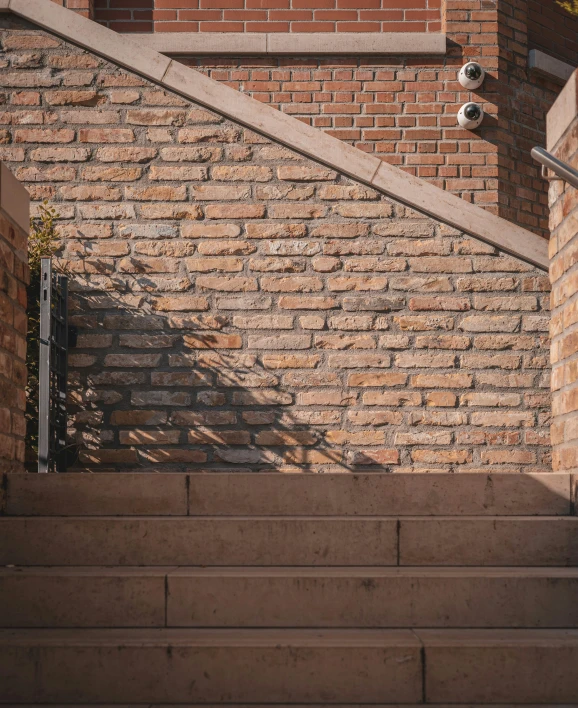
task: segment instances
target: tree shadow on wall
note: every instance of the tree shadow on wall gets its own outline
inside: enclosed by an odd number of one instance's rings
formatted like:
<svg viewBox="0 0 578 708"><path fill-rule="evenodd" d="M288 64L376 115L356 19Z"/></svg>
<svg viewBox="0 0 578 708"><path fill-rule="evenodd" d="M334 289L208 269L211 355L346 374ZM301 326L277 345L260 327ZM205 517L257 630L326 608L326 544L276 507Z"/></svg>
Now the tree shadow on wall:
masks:
<svg viewBox="0 0 578 708"><path fill-rule="evenodd" d="M121 468L134 465L146 467L162 464L166 468L307 471L349 471L353 470L392 471L390 465L363 454L394 446L386 441L394 436L371 423L349 434L343 421L355 395L340 384L327 388L318 353L269 349L265 352L241 348L241 339L246 330L237 330L231 325L232 315L225 312L198 311L162 312L152 307L164 294L146 292L156 286L147 276L138 276L129 289L121 277L116 284L117 290L105 292L75 286L72 321L79 329L79 347L72 353L70 371L71 441L81 447L80 465ZM315 403L312 393L338 389L344 394L338 405ZM367 449L349 447L350 437L365 432L374 431L369 438L382 441ZM115 450L124 452L115 459ZM135 282L141 291L135 293Z"/></svg>

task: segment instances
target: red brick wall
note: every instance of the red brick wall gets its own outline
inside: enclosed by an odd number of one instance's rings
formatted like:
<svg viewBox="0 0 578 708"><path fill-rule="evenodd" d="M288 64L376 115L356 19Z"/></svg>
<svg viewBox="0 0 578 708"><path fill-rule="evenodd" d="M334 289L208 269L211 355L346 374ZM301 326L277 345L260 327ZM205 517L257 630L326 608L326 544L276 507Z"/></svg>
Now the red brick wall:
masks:
<svg viewBox="0 0 578 708"><path fill-rule="evenodd" d="M191 32L407 32L438 32L441 28L441 0L155 0L154 13L154 32L186 31Z"/></svg>
<svg viewBox="0 0 578 708"><path fill-rule="evenodd" d="M95 12L95 20L118 32L135 32L144 33L153 31L153 16L154 0L94 0Z"/></svg>
<svg viewBox="0 0 578 708"><path fill-rule="evenodd" d="M445 8L449 42L446 57L358 58L285 58L247 59L183 58L182 62L197 67L211 76L328 132L438 185L544 236L548 233L547 187L529 153L534 145L545 145L545 115L561 87L529 73L527 63L526 11L524 1L489 3L479 0L447 0ZM489 74L481 88L472 92L464 90L457 81L457 70L468 60L478 60ZM488 116L477 131L462 130L455 119L460 106L469 99L482 103Z"/></svg>
<svg viewBox="0 0 578 708"><path fill-rule="evenodd" d="M221 58L185 57L180 59L213 77L297 117L411 172L542 235L548 235L547 187L529 153L533 145L545 145L545 116L561 87L529 72L527 68L528 26L536 27L536 20L526 0L445 0L442 7L444 28L449 38L446 57L425 57ZM228 12L244 12L243 8L190 8L188 0L161 0L168 5L155 28L174 31L216 30L224 21L233 22ZM102 0L96 16L121 32L133 28L147 31L143 0ZM470 99L482 103L487 114L482 126L474 132L460 129L455 118L461 105ZM468 60L479 61L489 74L479 91L465 91L456 80L458 69ZM193 12L221 12L221 19L207 17L199 24L193 17ZM260 26L261 30L273 31L271 19ZM286 12L290 9L275 7L267 11ZM227 27L231 31L242 31L242 25ZM387 0L391 7L406 0ZM438 28L432 19L428 31ZM288 26L277 26L278 31L288 31ZM121 8L122 3L132 2L132 7ZM418 11L411 7L405 7L404 12ZM436 10L430 3L428 13ZM229 4L239 0L221 0Z"/></svg>
<svg viewBox="0 0 578 708"><path fill-rule="evenodd" d="M26 287L28 280L27 257L27 233L13 222L8 215L6 208L11 209L4 203L0 203L0 472L13 471L17 472L24 471L23 466L25 451L24 440L26 428L24 414L25 407L26 367L26 335L27 329L26 306ZM7 200L16 196L3 187L2 198ZM0 130L0 143L4 143L6 135L4 130Z"/></svg>
<svg viewBox="0 0 578 708"><path fill-rule="evenodd" d="M544 274L264 139L105 62L43 34L35 42L36 65L25 65L30 41L25 32L2 32L9 69L4 73L6 144L0 152L37 201L47 197L62 215L63 255L74 273L73 320L80 327L79 346L70 359L76 418L74 436L84 447L81 460L87 464L188 465L200 470L220 468L342 470L358 469L488 471L549 471L548 279ZM84 85L70 86L81 65ZM35 78L50 75L50 85L40 88Z"/></svg>
<svg viewBox="0 0 578 708"><path fill-rule="evenodd" d="M578 18L571 15L553 0L528 0L528 23L529 49L540 49L546 53L574 66L578 65Z"/></svg>
<svg viewBox="0 0 578 708"><path fill-rule="evenodd" d="M550 245L551 264L550 268L552 317L550 330L552 341L551 349L553 405L553 417L551 429L554 469L558 471L569 471L578 472L578 190L559 180L551 181L550 192L551 213L550 222L552 234ZM552 151L559 159L578 169L578 114ZM569 80L578 85L578 72Z"/></svg>
<svg viewBox="0 0 578 708"><path fill-rule="evenodd" d="M498 146L498 177L499 213L505 218L535 231L548 232L547 182L541 177L540 167L531 157L531 149L535 146L545 146L545 120L546 114L560 91L560 86L530 72L528 68L528 5L526 0L499 0L497 51L499 55L497 81L497 122L491 140Z"/></svg>
<svg viewBox="0 0 578 708"><path fill-rule="evenodd" d="M94 16L94 0L51 0L59 5L75 11L86 17L93 18Z"/></svg>

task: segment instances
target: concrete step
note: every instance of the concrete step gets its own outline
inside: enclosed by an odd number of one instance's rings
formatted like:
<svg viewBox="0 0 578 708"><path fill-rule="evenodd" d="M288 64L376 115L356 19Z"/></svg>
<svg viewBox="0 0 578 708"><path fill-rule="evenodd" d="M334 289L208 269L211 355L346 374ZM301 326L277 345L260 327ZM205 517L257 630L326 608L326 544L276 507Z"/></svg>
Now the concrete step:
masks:
<svg viewBox="0 0 578 708"><path fill-rule="evenodd" d="M293 627L407 628L424 627L537 628L541 627L578 628L578 568L567 569L421 568L245 568L182 568L169 573L167 581L167 625L177 627Z"/></svg>
<svg viewBox="0 0 578 708"><path fill-rule="evenodd" d="M11 515L97 515L143 515L260 516L323 516L516 515L568 515L571 511L573 479L569 474L413 474L391 474L377 473L341 474L219 473L212 472L199 474L157 473L73 473L57 475L9 474L4 476L4 513Z"/></svg>
<svg viewBox="0 0 578 708"><path fill-rule="evenodd" d="M215 703L308 704L437 704L574 705L578 694L578 630L190 630L35 630L0 630L0 694L4 703L199 704Z"/></svg>
<svg viewBox="0 0 578 708"><path fill-rule="evenodd" d="M361 565L384 566L397 565L397 520L390 518L307 517L285 518L143 517L0 517L0 565L55 566L84 566L105 565L138 566L197 565L220 566L272 565L339 566Z"/></svg>
<svg viewBox="0 0 578 708"><path fill-rule="evenodd" d="M328 632L301 630L94 630L0 630L0 694L4 702L94 702L225 703L236 702L265 703L420 702L422 693L421 641L409 630L343 630Z"/></svg>
<svg viewBox="0 0 578 708"><path fill-rule="evenodd" d="M542 517L535 517L320 517L35 517L0 517L0 565L49 566L92 566L96 565L145 566L191 565L224 566L578 566L578 517Z"/></svg>
<svg viewBox="0 0 578 708"><path fill-rule="evenodd" d="M0 627L215 627L374 628L453 627L578 628L578 568L512 568L266 568L97 568L0 568Z"/></svg>

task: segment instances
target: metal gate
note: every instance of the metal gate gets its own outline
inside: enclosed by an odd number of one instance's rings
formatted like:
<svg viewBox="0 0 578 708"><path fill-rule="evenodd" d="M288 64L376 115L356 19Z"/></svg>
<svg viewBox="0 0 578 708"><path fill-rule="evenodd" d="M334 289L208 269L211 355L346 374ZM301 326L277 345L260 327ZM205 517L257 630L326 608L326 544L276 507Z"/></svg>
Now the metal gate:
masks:
<svg viewBox="0 0 578 708"><path fill-rule="evenodd" d="M66 471L67 393L68 351L68 310L67 306L68 280L66 275L53 273L51 258L42 258L41 264L40 323L39 358L39 423L38 446L38 473L44 473L52 471L61 472Z"/></svg>

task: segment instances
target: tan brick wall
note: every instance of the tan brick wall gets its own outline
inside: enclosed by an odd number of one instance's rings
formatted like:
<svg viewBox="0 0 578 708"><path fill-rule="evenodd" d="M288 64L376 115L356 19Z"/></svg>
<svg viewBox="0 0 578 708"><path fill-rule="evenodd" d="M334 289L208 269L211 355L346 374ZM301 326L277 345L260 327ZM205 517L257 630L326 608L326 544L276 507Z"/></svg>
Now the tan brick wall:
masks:
<svg viewBox="0 0 578 708"><path fill-rule="evenodd" d="M23 472L25 425L24 411L25 407L26 367L26 333L27 329L26 308L26 286L28 282L27 255L27 233L13 221L10 214L11 206L7 202L14 197L12 186L8 189L1 185L2 174L0 172L0 472L12 471Z"/></svg>
<svg viewBox="0 0 578 708"><path fill-rule="evenodd" d="M4 122L8 142L0 151L35 199L48 198L62 214L63 254L74 274L73 319L80 328L79 346L70 359L78 439L84 444L83 463L155 465L162 461L204 469L220 468L341 470L358 469L489 471L549 471L548 278L543 273L496 251L202 109L43 33L3 31L6 53ZM41 61L32 68L22 61L32 36Z"/></svg>
<svg viewBox="0 0 578 708"><path fill-rule="evenodd" d="M550 276L552 284L551 302L552 310L551 330L552 344L551 354L552 372L552 409L553 419L551 429L554 470L578 472L578 190L559 180L554 180L550 185L551 231L550 251L551 259ZM553 153L560 159L578 169L578 115L553 149ZM577 74L570 81L577 82Z"/></svg>

